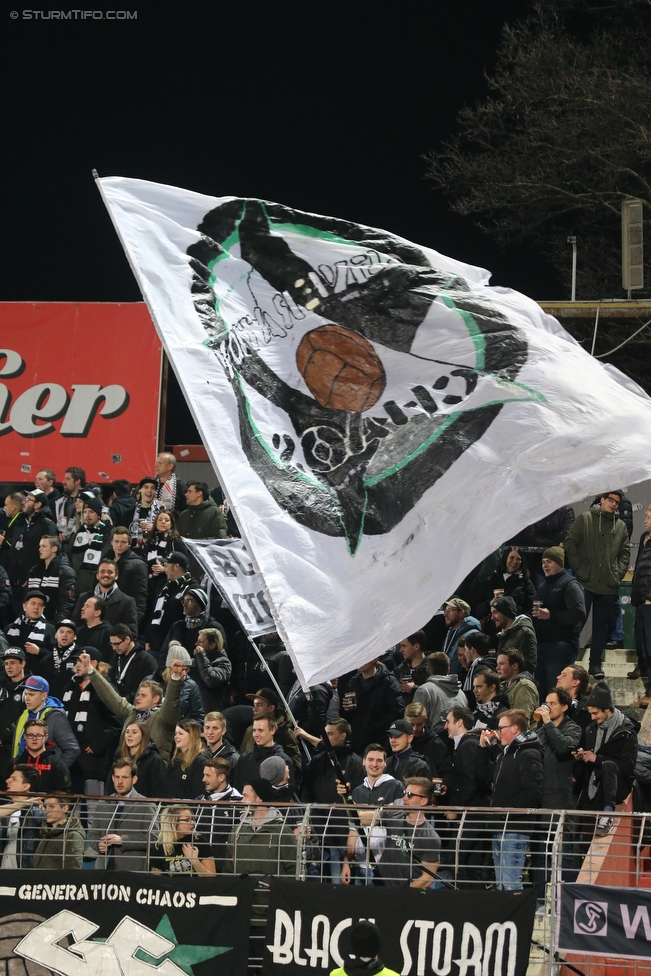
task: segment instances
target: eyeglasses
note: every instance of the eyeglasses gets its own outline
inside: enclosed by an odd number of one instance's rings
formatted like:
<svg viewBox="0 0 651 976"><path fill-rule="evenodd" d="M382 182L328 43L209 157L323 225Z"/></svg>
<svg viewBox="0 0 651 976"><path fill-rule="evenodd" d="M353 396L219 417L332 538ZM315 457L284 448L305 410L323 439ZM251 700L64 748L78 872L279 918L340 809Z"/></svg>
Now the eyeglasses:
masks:
<svg viewBox="0 0 651 976"><path fill-rule="evenodd" d="M25 738L28 739L33 739L37 740L39 739L43 739L47 736L44 734L25 733Z"/></svg>
<svg viewBox="0 0 651 976"><path fill-rule="evenodd" d="M117 648L118 647L126 641L126 638L116 641L110 641L111 647Z"/></svg>
<svg viewBox="0 0 651 976"><path fill-rule="evenodd" d="M407 790L405 793L405 797L410 799L413 798L428 799L425 795L417 794L411 791Z"/></svg>
<svg viewBox="0 0 651 976"><path fill-rule="evenodd" d="M509 724L505 725L498 725L498 731L501 731L510 728L514 727L513 726L512 724Z"/></svg>
<svg viewBox="0 0 651 976"><path fill-rule="evenodd" d="M620 500L619 497L615 496L616 497L610 496L606 496L606 500L613 503L614 503L618 508L620 504Z"/></svg>

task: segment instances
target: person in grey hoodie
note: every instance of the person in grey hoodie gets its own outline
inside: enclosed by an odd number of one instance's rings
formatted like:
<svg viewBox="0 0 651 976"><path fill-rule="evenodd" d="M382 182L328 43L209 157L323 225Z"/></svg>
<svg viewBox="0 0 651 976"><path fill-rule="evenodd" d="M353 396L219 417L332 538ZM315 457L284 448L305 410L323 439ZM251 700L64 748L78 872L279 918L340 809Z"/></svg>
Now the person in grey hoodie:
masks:
<svg viewBox="0 0 651 976"><path fill-rule="evenodd" d="M429 677L425 683L416 689L414 696L414 702L423 704L427 712L430 727L437 733L443 730L447 714L455 706L467 708L468 702L457 675L450 673L450 658L444 652L436 652L427 656L426 665Z"/></svg>

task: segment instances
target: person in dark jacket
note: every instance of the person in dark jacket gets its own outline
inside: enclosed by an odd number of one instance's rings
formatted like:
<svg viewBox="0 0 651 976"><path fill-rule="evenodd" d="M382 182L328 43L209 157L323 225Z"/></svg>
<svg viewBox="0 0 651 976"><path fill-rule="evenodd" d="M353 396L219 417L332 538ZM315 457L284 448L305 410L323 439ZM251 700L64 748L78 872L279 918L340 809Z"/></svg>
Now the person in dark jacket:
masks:
<svg viewBox="0 0 651 976"><path fill-rule="evenodd" d="M138 620L137 609L134 599L119 588L117 564L114 560L103 557L97 569L96 576L97 582L94 588L81 593L78 598L73 611L72 618L78 623L82 620L81 610L87 599L93 596L104 600L105 612L103 619L112 627L119 623L126 624L134 635L138 633Z"/></svg>
<svg viewBox="0 0 651 976"><path fill-rule="evenodd" d="M215 628L202 628L197 634L190 674L198 686L206 711L220 711L228 706L231 671L231 662L223 650L223 638L221 632Z"/></svg>
<svg viewBox="0 0 651 976"><path fill-rule="evenodd" d="M416 689L427 681L428 673L425 660L426 648L426 638L424 630L420 630L400 641L400 650L403 660L395 669L394 673L400 685L402 695L406 705L412 702Z"/></svg>
<svg viewBox="0 0 651 976"><path fill-rule="evenodd" d="M377 664L377 658L373 660L359 668L357 673L349 680L342 704L343 709L352 729L352 745L358 755L363 754L366 747L370 742L385 741L385 729L402 716L405 707L399 684L395 676Z"/></svg>
<svg viewBox="0 0 651 976"><path fill-rule="evenodd" d="M197 586L188 569L189 565L188 557L180 552L174 552L169 555L164 567L164 571L166 579L159 593L152 613L151 620L144 632L145 639L151 652L158 655L162 644L173 624L183 619L184 612L182 601L185 592L188 588Z"/></svg>
<svg viewBox="0 0 651 976"><path fill-rule="evenodd" d="M135 498L131 493L131 484L125 479L116 479L113 483L113 497L109 504L109 512L113 526L128 526L133 519L133 513L137 503Z"/></svg>
<svg viewBox="0 0 651 976"><path fill-rule="evenodd" d="M21 588L18 580L18 562L20 554L20 549L16 549L16 543L22 534L26 521L22 508L25 496L21 491L5 495L3 510L6 523L0 535L0 564L7 572L11 585L16 587L19 592Z"/></svg>
<svg viewBox="0 0 651 976"><path fill-rule="evenodd" d="M136 607L137 619L139 627L143 623L147 611L148 601L147 567L139 552L131 549L129 530L124 526L118 525L111 531L111 544L108 550L103 554L103 558L114 560L116 569L116 577L115 581L120 591L133 599Z"/></svg>
<svg viewBox="0 0 651 976"><path fill-rule="evenodd" d="M77 594L89 591L94 584L97 570L101 557L102 552L107 544L111 528L110 521L102 518L102 504L100 499L96 497L92 491L80 493L80 497L83 501L83 523L72 539L68 549L68 553L74 570L77 575Z"/></svg>
<svg viewBox="0 0 651 976"><path fill-rule="evenodd" d="M156 516L154 524L151 531L146 533L140 555L147 568L148 606L153 611L159 591L166 580L164 567L170 555L174 552L180 552L189 557L189 551L176 527L175 515L163 508Z"/></svg>
<svg viewBox="0 0 651 976"><path fill-rule="evenodd" d="M110 758L114 751L120 728L113 715L99 697L86 674L76 674L63 691L64 710L81 750L71 770L74 792L82 792L89 796L103 795L105 771ZM81 650L90 655L93 667L97 667L101 658L97 649L88 647ZM88 800L88 822L92 822L97 802Z"/></svg>
<svg viewBox="0 0 651 976"><path fill-rule="evenodd" d="M628 675L629 678L642 678L645 683L645 693L637 704L638 707L647 707L651 702L651 505L645 513L644 521L645 531L641 534L632 583L631 602L636 609L635 618L635 633L638 664Z"/></svg>
<svg viewBox="0 0 651 976"><path fill-rule="evenodd" d="M192 539L222 539L226 537L227 531L225 518L220 510L210 495L208 486L205 482L196 481L189 484L185 494L187 506L177 517L177 524L178 530L182 537ZM201 568L194 558L190 554L190 567L199 578L202 574Z"/></svg>
<svg viewBox="0 0 651 976"><path fill-rule="evenodd" d="M46 659L54 643L54 626L45 619L44 612L46 597L39 590L29 590L25 592L22 608L22 613L4 632L10 645L23 648L28 656L30 667L35 673L40 673L43 663Z"/></svg>
<svg viewBox="0 0 651 976"><path fill-rule="evenodd" d="M574 807L573 779L574 753L581 741L582 729L568 715L572 699L567 690L557 687L546 695L546 701L533 713L540 723L536 730L543 748L543 788L542 807L546 809L566 810ZM537 835L531 839L532 879L539 901L545 898L545 888L550 873L551 839L558 820L557 816L544 815L540 821ZM563 850L563 866L570 868L570 860Z"/></svg>
<svg viewBox="0 0 651 976"><path fill-rule="evenodd" d="M24 680L31 675L31 671L26 668L26 653L20 648L7 648L0 656L2 663L0 671L0 744L0 783L9 776L12 766L12 752L13 734L16 723L24 710L23 695Z"/></svg>
<svg viewBox="0 0 651 976"><path fill-rule="evenodd" d="M482 619L490 613L490 602L496 595L500 595L513 598L518 614L531 615L532 608L535 595L535 587L531 581L528 567L518 546L506 545L503 549L497 569L486 583L486 599L475 607L476 616Z"/></svg>
<svg viewBox="0 0 651 976"><path fill-rule="evenodd" d="M578 654L579 636L586 618L584 592L581 584L564 569L565 553L561 547L551 547L543 552L542 567L546 578L536 591L536 605L533 611L534 624L538 645L538 655L535 676L542 697L555 686L557 674L565 667L574 663Z"/></svg>
<svg viewBox="0 0 651 976"><path fill-rule="evenodd" d="M523 548L526 562L535 587L544 581L541 566L541 557L544 550L553 546L559 546L563 543L575 521L574 509L570 506L563 506L539 521L528 526L509 542L513 543Z"/></svg>
<svg viewBox="0 0 651 976"><path fill-rule="evenodd" d="M228 760L232 771L239 760L239 754L231 742L224 738L227 726L226 719L222 712L212 711L205 714L203 726L203 738L207 745L203 753L206 758L220 758Z"/></svg>
<svg viewBox="0 0 651 976"><path fill-rule="evenodd" d="M298 774L302 767L301 753L292 728L281 705L280 698L272 688L261 688L254 694L246 696L253 704L253 721L258 718L269 717L276 723L275 741L292 760ZM254 747L253 723L245 731L239 746L240 753L245 753ZM234 709L228 709L229 719Z"/></svg>
<svg viewBox="0 0 651 976"><path fill-rule="evenodd" d="M572 700L567 716L574 721L584 730L592 720L586 704L588 695L591 691L590 678L589 674L582 666L574 664L565 668L557 677L557 686L567 691L570 695Z"/></svg>
<svg viewBox="0 0 651 976"><path fill-rule="evenodd" d="M404 784L407 778L417 776L424 776L430 779L433 775L427 762L412 749L412 744L414 737L413 728L408 720L403 718L396 721L385 731L389 738L391 753L388 758L385 770L386 774L392 776Z"/></svg>
<svg viewBox="0 0 651 976"><path fill-rule="evenodd" d="M520 709L512 709L500 715L498 730L501 746L496 748L497 752L493 767L493 791L490 806L502 808L509 807L531 809L540 808L543 794L543 771L542 748L538 736L533 732L528 731L529 716ZM522 890L522 875L529 838L534 825L526 814L516 817L501 814L492 816L493 836L492 852L496 875L496 887L500 890ZM486 748L490 743L490 732L483 731L480 737L480 744Z"/></svg>
<svg viewBox="0 0 651 976"><path fill-rule="evenodd" d="M451 758L451 751L440 735L429 727L429 720L425 706L420 703L412 703L405 708L404 717L412 727L414 737L411 746L414 753L423 758L429 767L431 776L437 778L442 778L446 784L452 767Z"/></svg>
<svg viewBox="0 0 651 976"><path fill-rule="evenodd" d="M210 614L208 607L208 597L205 591L196 585L185 588L181 601L183 610L183 618L172 624L162 643L159 654L159 660L166 660L168 647L171 641L175 641L181 644L192 658L199 630L209 628L219 630L226 648L226 635L223 627Z"/></svg>
<svg viewBox="0 0 651 976"><path fill-rule="evenodd" d="M256 689L268 682L267 672L272 673L282 693L286 697L295 680L291 658L282 641L276 631L259 637L258 645L263 661L247 640L244 650L244 672L241 676L241 689L245 697L254 693Z"/></svg>
<svg viewBox="0 0 651 976"><path fill-rule="evenodd" d="M484 807L490 805L491 788L489 755L488 751L480 747L481 730L473 729L474 717L470 709L455 705L446 716L445 729L454 747L452 767L447 784L447 793L443 801L451 807ZM489 844L485 825L486 819L485 814L466 813L462 834L459 839L457 886L475 885L485 879L489 862L488 854ZM447 811L445 817L452 822L460 817L455 811Z"/></svg>
<svg viewBox="0 0 651 976"><path fill-rule="evenodd" d="M73 620L63 618L58 624L55 632L54 643L51 653L43 660L40 670L43 677L47 680L51 694L56 698L62 699L64 690L76 673L75 666L81 652L81 646L76 639L77 629Z"/></svg>
<svg viewBox="0 0 651 976"><path fill-rule="evenodd" d="M613 827L612 813L617 804L624 801L632 789L637 750L637 729L632 720L623 715L613 704L611 692L606 682L598 681L585 702L593 720L584 731L581 746L575 753L576 762L574 767L575 787L578 809L604 811L605 815L598 819L595 833L599 836L606 836Z"/></svg>
<svg viewBox="0 0 651 976"><path fill-rule="evenodd" d="M203 745L201 738L201 727L197 722L190 720L182 720L177 723L174 736L175 750L167 770L165 788L165 796L178 799L189 799L196 798L203 790L203 771L206 760L202 753Z"/></svg>
<svg viewBox="0 0 651 976"><path fill-rule="evenodd" d="M9 575L4 567L0 564L0 630L3 630L11 621L13 617L13 605L11 584ZM0 541L2 537L0 534Z"/></svg>
<svg viewBox="0 0 651 976"><path fill-rule="evenodd" d="M119 758L132 760L135 764L138 780L138 791L142 796L159 798L164 796L167 771L166 764L161 757L157 745L151 740L149 728L141 722L134 721L127 725L124 730L122 745L119 754Z"/></svg>
<svg viewBox="0 0 651 976"><path fill-rule="evenodd" d="M57 757L55 747L53 742L48 741L48 729L46 723L41 719L28 720L25 726L25 733L24 740L27 747L14 759L14 766L23 765L34 767L39 772L39 791L44 792L56 791L66 793L71 792L71 780L68 768L63 761Z"/></svg>
<svg viewBox="0 0 651 976"><path fill-rule="evenodd" d="M37 589L47 598L43 616L51 623L70 617L75 601L76 576L66 556L61 553L62 545L57 535L49 536L45 535L40 538L38 546L39 559L30 569L27 584L27 590Z"/></svg>
<svg viewBox="0 0 651 976"><path fill-rule="evenodd" d="M142 681L153 676L156 670L156 662L152 655L145 651L143 645L134 640L134 634L126 624L116 624L112 629L109 638L112 650L116 656L114 665L111 670L109 679L119 693L131 703L134 701L135 695Z"/></svg>
<svg viewBox="0 0 651 976"><path fill-rule="evenodd" d="M268 716L254 719L252 732L254 743L253 750L242 752L234 771L232 783L241 793L245 785L250 784L252 779L258 778L261 763L270 756L277 755L290 764L290 781L291 791L295 792L294 775L294 762L275 742L275 735L278 727L276 721Z"/></svg>
<svg viewBox="0 0 651 976"><path fill-rule="evenodd" d="M52 520L51 513L45 493L38 489L28 492L23 504L23 513L25 520L22 530L15 544L18 554L17 577L16 582L21 585L27 582L31 568L39 561L39 544L42 536L57 536L56 524Z"/></svg>
<svg viewBox="0 0 651 976"><path fill-rule="evenodd" d="M532 621L527 615L518 614L514 601L509 597L497 597L491 601L491 617L497 627L497 641L496 657L513 649L519 650L524 658L526 669L531 674L535 673L537 658L537 640Z"/></svg>

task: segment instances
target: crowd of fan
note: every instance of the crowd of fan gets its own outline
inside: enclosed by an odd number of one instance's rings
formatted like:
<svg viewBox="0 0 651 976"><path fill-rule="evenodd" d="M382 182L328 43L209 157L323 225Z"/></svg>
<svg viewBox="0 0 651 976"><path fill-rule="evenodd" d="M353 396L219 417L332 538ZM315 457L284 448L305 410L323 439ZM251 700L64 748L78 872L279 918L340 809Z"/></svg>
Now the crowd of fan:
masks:
<svg viewBox="0 0 651 976"><path fill-rule="evenodd" d="M7 785L7 802L0 809L2 867L78 867L91 858L101 867L172 872L295 873L302 804L336 804L338 814L315 813L310 825L306 872L336 883L366 883L375 872L388 884L435 885L453 848L462 870L456 880L520 889L527 850L531 853L531 878L542 898L550 860L535 837L555 815L465 815L463 840L454 839L459 808L598 811L596 834L610 832L615 808L632 790L638 749L636 723L616 708L601 669L604 648L618 637L618 585L629 567L629 532L617 509L626 499L619 490L605 493L577 520L572 509L562 508L505 545L470 576L426 625L380 658L315 688L308 703L277 633L264 636L256 648L208 585L182 538L222 538L238 530L222 498L200 481L184 486L175 475L175 458L165 452L157 457L155 477L94 487L77 466L66 470L60 494L52 470L38 472L34 490L7 494L0 536L0 644L4 666L0 681L0 775ZM651 507L647 513L633 581L639 663L630 676L649 678L651 583ZM576 664L580 634L591 606L593 621L589 672ZM86 794L83 808L65 797L71 793Z"/></svg>

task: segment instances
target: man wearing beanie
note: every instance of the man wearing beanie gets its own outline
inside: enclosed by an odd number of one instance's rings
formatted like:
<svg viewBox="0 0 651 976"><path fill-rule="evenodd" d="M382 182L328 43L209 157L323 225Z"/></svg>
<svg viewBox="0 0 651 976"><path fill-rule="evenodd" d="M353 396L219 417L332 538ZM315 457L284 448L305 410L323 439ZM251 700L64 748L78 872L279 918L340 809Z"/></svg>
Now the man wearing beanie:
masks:
<svg viewBox="0 0 651 976"><path fill-rule="evenodd" d="M584 591L580 583L564 569L565 553L561 546L551 546L543 552L542 567L545 578L536 591L536 602L533 609L534 625L538 643L538 656L535 676L542 700L555 687L557 675L566 667L574 663L578 654L580 633L586 617Z"/></svg>
<svg viewBox="0 0 651 976"><path fill-rule="evenodd" d="M367 920L361 920L352 925L349 933L350 953L346 962L343 967L333 970L329 976L399 976L396 972L385 967L379 956L381 945L380 931L375 924Z"/></svg>
<svg viewBox="0 0 651 976"><path fill-rule="evenodd" d="M208 596L205 590L196 585L187 587L183 593L182 599L183 617L172 624L160 649L159 660L164 660L167 654L168 645L172 640L177 641L188 651L191 660L197 641L199 630L213 628L219 631L223 640L223 649L226 650L227 641L224 629L210 614L208 603Z"/></svg>
<svg viewBox="0 0 651 976"><path fill-rule="evenodd" d="M586 617L593 609L593 621L589 671L593 677L603 678L602 657L609 634L617 622L617 604L620 583L628 569L630 554L628 533L624 522L618 518L618 510L622 496L620 489L602 493L597 504L593 504L589 511L579 516L565 539L564 546L568 562L579 582L584 586Z"/></svg>
<svg viewBox="0 0 651 976"><path fill-rule="evenodd" d="M111 525L109 521L102 521L102 502L92 491L85 491L79 496L83 498L84 507L83 512L83 524L74 537L70 549L69 555L72 566L77 575L77 586L76 591L78 595L93 588L95 584L96 571L99 565L102 551L107 543L109 538Z"/></svg>
<svg viewBox="0 0 651 976"><path fill-rule="evenodd" d="M581 746L575 753L576 762L574 771L575 787L578 797L577 808L581 810L603 810L607 815L599 818L595 832L599 837L608 834L613 827L613 818L609 815L615 810L616 804L624 801L632 789L637 752L637 726L613 705L610 689L605 681L598 681L586 701L586 706L593 719L584 731Z"/></svg>

